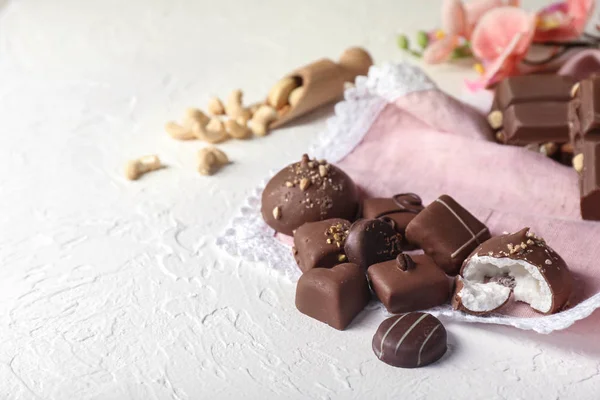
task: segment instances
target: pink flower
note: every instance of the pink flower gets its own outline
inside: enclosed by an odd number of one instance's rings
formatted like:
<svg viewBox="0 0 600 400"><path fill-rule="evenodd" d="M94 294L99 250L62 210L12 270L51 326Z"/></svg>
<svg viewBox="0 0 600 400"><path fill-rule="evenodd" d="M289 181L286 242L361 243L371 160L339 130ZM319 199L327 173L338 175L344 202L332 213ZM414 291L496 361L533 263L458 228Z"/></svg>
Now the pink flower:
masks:
<svg viewBox="0 0 600 400"><path fill-rule="evenodd" d="M466 36L468 27L466 22L467 20L464 7L461 0L443 0L442 7L442 22L443 36L438 40L431 43L426 49L423 54L424 62L432 64L446 62L451 56L453 51L459 44L461 36Z"/></svg>
<svg viewBox="0 0 600 400"><path fill-rule="evenodd" d="M471 38L472 50L474 54L484 65L484 72L479 82L468 84L472 87L488 87L496 83L505 77L518 73L518 66L528 52L534 35L535 17L521 9L516 7L500 7L487 12L481 19L475 28Z"/></svg>
<svg viewBox="0 0 600 400"><path fill-rule="evenodd" d="M565 1L554 3L540 11L537 16L536 33L535 31L534 42L555 41L565 41L579 37L583 32L594 7L594 0L565 0Z"/></svg>
<svg viewBox="0 0 600 400"><path fill-rule="evenodd" d="M451 56L453 52L461 43L461 38L468 40L478 21L487 13L493 9L504 6L507 4L518 6L520 0L474 0L464 5L461 0L444 0L442 4L442 30L434 33L430 35L430 44L425 51L423 55L424 61L431 64L441 63L447 61Z"/></svg>

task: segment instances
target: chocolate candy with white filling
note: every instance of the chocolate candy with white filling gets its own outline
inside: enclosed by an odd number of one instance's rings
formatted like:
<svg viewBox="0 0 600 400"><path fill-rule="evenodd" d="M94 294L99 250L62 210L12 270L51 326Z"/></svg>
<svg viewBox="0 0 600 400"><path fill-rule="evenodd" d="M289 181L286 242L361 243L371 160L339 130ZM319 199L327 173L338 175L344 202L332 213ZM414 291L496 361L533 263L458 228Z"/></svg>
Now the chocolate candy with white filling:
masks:
<svg viewBox="0 0 600 400"><path fill-rule="evenodd" d="M330 268L338 264L348 262L344 250L344 245L350 226L350 222L346 220L335 218L317 222L307 223L299 227L294 234L294 256L300 269L305 272L313 268Z"/></svg>
<svg viewBox="0 0 600 400"><path fill-rule="evenodd" d="M378 298L390 313L400 313L428 309L446 303L450 296L450 282L444 273L428 255L413 255L401 254L394 260L372 265L367 272L371 286Z"/></svg>
<svg viewBox="0 0 600 400"><path fill-rule="evenodd" d="M413 312L388 318L381 323L373 338L372 347L375 354L380 360L392 366L406 368L416 368L428 365L440 359L445 353L447 349L447 333L441 322L429 313Z"/></svg>
<svg viewBox="0 0 600 400"><path fill-rule="evenodd" d="M500 306L507 295L506 288L501 287L497 288L490 287L494 282L489 283L491 279L498 277L511 277L514 281L511 285L514 299L528 304L538 312L549 314L562 310L567 304L572 291L572 279L565 261L541 238L537 236L527 227L515 233L507 234L492 238L479 246L466 260L461 270L461 275L465 284L469 284L469 291L473 298L480 306L476 311L485 311ZM462 297L462 303L470 309L476 308L465 304L465 297L459 292L458 295Z"/></svg>
<svg viewBox="0 0 600 400"><path fill-rule="evenodd" d="M362 204L362 209L363 217L369 219L381 219L392 224L396 231L401 234L403 238L402 245L402 250L410 250L416 248L405 239L405 231L407 226L418 213L423 210L422 200L419 196L413 193L403 193L395 195L390 198L369 198L364 200Z"/></svg>
<svg viewBox="0 0 600 400"><path fill-rule="evenodd" d="M352 221L356 219L360 207L358 190L351 178L338 168L322 160L310 159L305 153L300 161L287 166L275 175L267 184L262 195L261 213L266 223L278 232L288 235L292 235L293 231L305 223L319 221L334 218L340 218Z"/></svg>
<svg viewBox="0 0 600 400"><path fill-rule="evenodd" d="M485 225L448 195L442 195L428 206L413 219L408 226L406 232L407 239L412 243L419 245L434 261L441 268L449 275L455 275L459 272L461 265L468 255L480 244L490 238L490 232Z"/></svg>
<svg viewBox="0 0 600 400"><path fill-rule="evenodd" d="M371 296L367 281L363 270L355 264L347 263L334 266L330 269L320 268L314 268L304 273L300 278L297 284L295 304L298 310L302 313L329 325L338 330L344 330L358 313L363 310L370 300Z"/></svg>
<svg viewBox="0 0 600 400"><path fill-rule="evenodd" d="M396 232L392 225L379 219L362 219L353 223L349 230L345 243L344 248L345 253L349 261L358 265L365 270L371 265L396 258L397 255L401 253L401 248L402 236Z"/></svg>

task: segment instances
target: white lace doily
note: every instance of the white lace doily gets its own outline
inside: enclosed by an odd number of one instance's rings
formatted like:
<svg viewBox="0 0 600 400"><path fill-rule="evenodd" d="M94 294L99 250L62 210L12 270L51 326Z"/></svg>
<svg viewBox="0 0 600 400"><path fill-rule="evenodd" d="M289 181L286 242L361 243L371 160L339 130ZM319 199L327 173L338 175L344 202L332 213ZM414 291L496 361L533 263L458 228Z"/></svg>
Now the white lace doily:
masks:
<svg viewBox="0 0 600 400"><path fill-rule="evenodd" d="M336 163L353 150L360 142L385 106L400 97L412 92L434 89L435 85L420 68L406 63L395 65L371 66L367 77L357 77L355 87L346 90L342 101L335 106L335 116L328 120L327 129L319 134L309 150L310 154ZM217 245L232 255L241 257L246 260L264 263L270 271L275 271L285 276L293 282L297 281L301 273L291 253L291 249L275 238L275 232L263 222L260 210L261 194L268 178L257 187L252 195L247 198L246 205L241 208L239 215L232 220L223 235L217 239ZM470 315L455 311L448 305L435 308L427 311L435 315L458 321L508 325L521 329L545 333L567 328L577 321L587 317L600 306L600 293L592 297L572 308L557 314L532 318L521 318L497 315L483 317ZM272 171L269 177L277 171Z"/></svg>

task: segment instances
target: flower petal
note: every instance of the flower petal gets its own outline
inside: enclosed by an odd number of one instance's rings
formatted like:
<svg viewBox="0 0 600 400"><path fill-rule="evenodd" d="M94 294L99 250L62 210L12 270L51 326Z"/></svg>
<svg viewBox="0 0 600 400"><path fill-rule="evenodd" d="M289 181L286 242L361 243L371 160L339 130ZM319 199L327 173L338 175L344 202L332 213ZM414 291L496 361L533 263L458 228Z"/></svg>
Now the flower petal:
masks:
<svg viewBox="0 0 600 400"><path fill-rule="evenodd" d="M442 7L442 28L447 35L458 35L465 36L467 29L467 21L464 7L461 0L443 0Z"/></svg>
<svg viewBox="0 0 600 400"><path fill-rule="evenodd" d="M535 17L519 8L513 7L499 7L488 12L484 15L476 26L471 37L471 42L474 55L480 60L485 61L496 60L506 49L511 43L516 34L520 34L518 43L514 44L513 51L519 54L524 54L529 48L534 31Z"/></svg>
<svg viewBox="0 0 600 400"><path fill-rule="evenodd" d="M433 64L441 63L447 61L450 57L453 51L459 43L459 37L455 35L450 35L452 36L447 36L431 44L427 47L423 53L423 59L426 63Z"/></svg>
<svg viewBox="0 0 600 400"><path fill-rule="evenodd" d="M534 38L534 42L555 41L567 41L579 37L583 32L590 16L594 8L594 0L566 0L566 1L555 3L541 10L538 14L538 21Z"/></svg>

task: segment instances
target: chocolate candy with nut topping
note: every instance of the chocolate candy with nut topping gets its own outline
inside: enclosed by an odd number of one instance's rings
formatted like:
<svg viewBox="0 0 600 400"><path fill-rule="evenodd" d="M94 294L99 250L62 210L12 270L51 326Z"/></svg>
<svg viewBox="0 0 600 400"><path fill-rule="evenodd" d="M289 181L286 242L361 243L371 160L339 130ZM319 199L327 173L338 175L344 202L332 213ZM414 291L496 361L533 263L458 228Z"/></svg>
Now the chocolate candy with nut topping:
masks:
<svg viewBox="0 0 600 400"><path fill-rule="evenodd" d="M335 218L317 222L307 223L299 227L294 234L294 256L300 269L304 272L314 268L330 268L338 264L348 262L344 251L344 245L350 226L350 221Z"/></svg>
<svg viewBox="0 0 600 400"><path fill-rule="evenodd" d="M462 303L470 309L490 310L499 306L507 295L507 289L502 285L495 284L492 278L501 277L507 277L514 278L511 287L514 300L527 303L534 309L542 313L549 314L562 310L568 303L572 290L572 278L565 261L541 238L536 235L527 227L515 233L507 234L492 238L477 247L464 263L461 272L463 283L470 285L467 299L460 290L457 295L462 297ZM471 305L465 303L465 299L470 301Z"/></svg>
<svg viewBox="0 0 600 400"><path fill-rule="evenodd" d="M400 313L428 309L446 303L450 297L450 282L445 274L428 255L414 255L400 254L396 259L373 265L368 269L367 274L373 290L382 303L390 313Z"/></svg>
<svg viewBox="0 0 600 400"><path fill-rule="evenodd" d="M275 175L267 184L262 195L261 213L266 223L278 232L288 235L292 235L293 231L305 223L319 221L334 218L340 218L352 221L356 219L360 206L358 189L350 177L338 168L322 160L311 159L305 154L300 161L287 166Z"/></svg>
<svg viewBox="0 0 600 400"><path fill-rule="evenodd" d="M392 224L396 231L402 235L403 239L401 246L403 250L410 250L416 248L405 239L405 231L407 226L418 213L423 210L422 200L419 196L413 193L403 193L395 195L390 198L370 198L363 200L362 207L363 218L372 219L378 218L386 221Z"/></svg>
<svg viewBox="0 0 600 400"><path fill-rule="evenodd" d="M361 219L351 225L344 247L345 253L349 261L358 265L365 270L371 265L396 258L401 251L402 236L396 232L392 225L379 219Z"/></svg>
<svg viewBox="0 0 600 400"><path fill-rule="evenodd" d="M406 368L414 368L426 366L440 359L445 353L447 349L447 333L441 322L429 313L413 312L388 318L381 323L373 338L372 348L378 359L392 366Z"/></svg>
<svg viewBox="0 0 600 400"><path fill-rule="evenodd" d="M452 198L447 195L442 195L428 206L411 221L406 230L406 235L409 242L419 245L435 262L439 266L449 275L456 275L467 256L480 244L490 238L490 233L487 227Z"/></svg>
<svg viewBox="0 0 600 400"><path fill-rule="evenodd" d="M344 330L358 313L364 309L370 300L371 296L365 274L359 266L349 263L337 265L330 269L320 268L315 268L308 271L301 276L297 284L295 304L298 310L302 313L329 325L338 330Z"/></svg>

